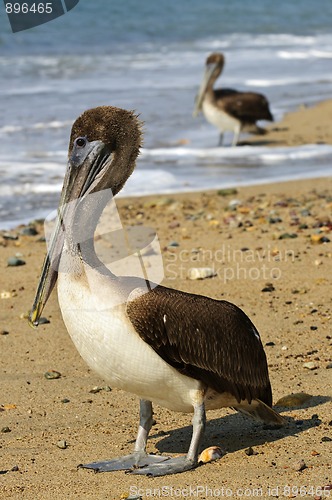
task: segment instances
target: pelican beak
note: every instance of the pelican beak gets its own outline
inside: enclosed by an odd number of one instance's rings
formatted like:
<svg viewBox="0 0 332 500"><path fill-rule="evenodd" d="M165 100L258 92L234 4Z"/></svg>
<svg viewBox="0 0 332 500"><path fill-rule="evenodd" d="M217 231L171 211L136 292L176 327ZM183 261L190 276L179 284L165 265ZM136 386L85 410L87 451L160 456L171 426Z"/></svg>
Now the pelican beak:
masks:
<svg viewBox="0 0 332 500"><path fill-rule="evenodd" d="M218 64L214 63L209 63L211 64L207 64L203 77L198 93L195 98L195 105L193 113L193 117L196 117L201 110L202 109L202 105L206 90L210 80Z"/></svg>
<svg viewBox="0 0 332 500"><path fill-rule="evenodd" d="M68 160L67 167L55 223L54 228L48 242L48 251L43 264L32 308L29 314L29 322L30 326L34 327L38 326L40 317L49 297L56 283L58 276L60 259L66 238L70 236L70 230L74 217L76 211L83 198L88 194L92 192L98 191L101 187L103 176L108 165L111 152L109 148L101 141L88 142L86 138L80 137L74 143L73 148Z"/></svg>

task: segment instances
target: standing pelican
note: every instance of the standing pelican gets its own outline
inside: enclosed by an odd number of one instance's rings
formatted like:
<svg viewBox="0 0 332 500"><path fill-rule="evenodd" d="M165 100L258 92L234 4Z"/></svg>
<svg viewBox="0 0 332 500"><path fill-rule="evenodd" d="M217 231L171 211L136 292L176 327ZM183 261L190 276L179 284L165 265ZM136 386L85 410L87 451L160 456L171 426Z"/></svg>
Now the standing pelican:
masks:
<svg viewBox="0 0 332 500"><path fill-rule="evenodd" d="M73 124L70 141L68 163L58 211L58 219L45 260L30 317L30 323L37 326L43 309L57 280L59 303L65 325L80 354L90 367L111 385L137 395L140 399L140 424L133 453L121 458L87 464L82 466L99 471L129 470L133 473L157 476L177 473L195 468L198 464L198 452L206 421L205 410L230 406L266 422L279 425L284 421L271 407L272 397L266 358L258 332L244 312L233 304L160 286L147 286L143 278L116 276L104 266L95 253L93 239L96 223L106 202L91 205L90 195L110 188L114 195L119 192L133 171L141 140L141 126L134 113L117 108L105 106L85 111ZM178 412L193 412L193 432L187 456L172 458L145 453L147 438L152 425L152 402Z"/></svg>
<svg viewBox="0 0 332 500"><path fill-rule="evenodd" d="M256 121L263 120L273 121L273 117L270 111L268 102L263 94L252 92L242 92L232 89L213 89L213 85L223 70L225 59L223 54L219 53L211 53L206 60L206 67L202 82L195 102L195 106L193 114L194 118L201 110L208 122L214 125L219 129L220 133L219 145L221 146L223 141L223 135L225 131L232 131L233 135L232 146L236 146L238 141L239 135L242 130L254 133L264 134L265 130L257 126Z"/></svg>

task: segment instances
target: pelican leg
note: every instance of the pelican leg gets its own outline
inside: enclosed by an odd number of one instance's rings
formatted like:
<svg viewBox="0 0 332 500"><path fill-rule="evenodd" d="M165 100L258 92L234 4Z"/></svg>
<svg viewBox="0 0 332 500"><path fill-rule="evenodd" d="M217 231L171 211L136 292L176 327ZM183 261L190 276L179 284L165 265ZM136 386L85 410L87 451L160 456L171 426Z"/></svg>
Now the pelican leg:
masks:
<svg viewBox="0 0 332 500"><path fill-rule="evenodd" d="M218 147L221 147L223 145L224 133L222 132L220 132L219 138Z"/></svg>
<svg viewBox="0 0 332 500"><path fill-rule="evenodd" d="M148 455L146 452L146 446L148 435L152 426L153 419L152 416L152 404L150 401L140 400L140 422L134 449L133 453L125 456L108 460L79 465L79 467L91 469L95 470L97 472L104 472L122 470L132 470L141 467L148 466L151 464L157 464L168 459L168 457L153 455Z"/></svg>
<svg viewBox="0 0 332 500"><path fill-rule="evenodd" d="M136 474L152 476L154 477L174 474L179 473L193 469L198 466L198 453L200 442L205 430L206 419L204 403L194 406L193 429L192 438L187 455L168 459L166 462L149 465L130 471L131 474Z"/></svg>
<svg viewBox="0 0 332 500"><path fill-rule="evenodd" d="M238 146L237 145L238 142L241 129L241 127L236 127L238 128L234 129L232 144L232 147Z"/></svg>

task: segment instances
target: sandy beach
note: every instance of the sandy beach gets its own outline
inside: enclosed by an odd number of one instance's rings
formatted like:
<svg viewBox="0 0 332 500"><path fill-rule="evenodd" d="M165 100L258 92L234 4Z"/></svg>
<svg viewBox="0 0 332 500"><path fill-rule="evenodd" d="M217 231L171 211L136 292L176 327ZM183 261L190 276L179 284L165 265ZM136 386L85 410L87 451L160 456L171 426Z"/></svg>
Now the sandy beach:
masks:
<svg viewBox="0 0 332 500"><path fill-rule="evenodd" d="M139 477L119 472L98 474L77 468L77 464L123 455L131 451L138 426L138 401L136 397L111 387L89 370L75 349L63 324L54 292L43 314L49 321L33 330L28 326L26 315L31 307L45 251L42 223L34 223L37 235L22 234L24 227L0 232L1 297L0 352L1 389L0 410L0 486L3 499L102 499L118 500L122 498L235 498L240 497L324 499L332 495L332 419L331 388L332 370L331 287L332 265L332 177L206 192L121 199L117 203L123 227L142 225L153 228L158 236L163 257L166 286L233 302L247 313L259 330L268 360L274 404L286 395L302 393L299 400L293 397L275 408L288 420L284 429L271 430L229 409L207 412L208 422L202 449L213 445L220 446L225 454L221 459L180 475L157 478ZM273 124L262 140L272 145L290 145L310 143L332 143L332 100L310 108L304 108L286 116L282 122ZM154 406L155 420L148 445L148 452L173 455L186 453L191 435L191 415L179 414ZM188 274L190 268L213 268L214 276L201 280L190 280ZM8 267L8 259L15 256L26 263L16 267ZM59 372L58 378L46 378L45 373L53 371ZM102 240L99 244L107 246L110 242Z"/></svg>
<svg viewBox="0 0 332 500"><path fill-rule="evenodd" d="M331 130L332 112L332 100L323 101L314 106L307 106L304 104L295 111L286 114L280 122L271 124L266 128L267 134L261 137L251 136L246 142L253 144L266 144L270 146L295 146L303 144L332 144Z"/></svg>

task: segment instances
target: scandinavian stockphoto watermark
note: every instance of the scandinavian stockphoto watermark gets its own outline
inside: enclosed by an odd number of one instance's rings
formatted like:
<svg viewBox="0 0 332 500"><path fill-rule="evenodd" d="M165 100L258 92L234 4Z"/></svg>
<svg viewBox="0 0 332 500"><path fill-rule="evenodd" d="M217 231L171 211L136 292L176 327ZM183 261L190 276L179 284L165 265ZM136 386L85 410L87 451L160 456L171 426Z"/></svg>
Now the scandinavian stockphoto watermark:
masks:
<svg viewBox="0 0 332 500"><path fill-rule="evenodd" d="M233 280L250 280L254 281L265 280L276 280L280 279L282 275L282 271L281 267L283 262L294 262L296 257L295 252L291 249L276 249L270 245L256 250L234 248L229 244L223 244L215 250L196 248L170 252L165 255L165 269L166 275L170 280L179 279L185 279L189 276L195 274L192 272L196 269L210 270L210 274L206 272L204 277L212 276L216 276L225 284Z"/></svg>
<svg viewBox="0 0 332 500"><path fill-rule="evenodd" d="M154 230L143 225L129 226L123 227L113 196L111 189L106 189L63 204L46 218L44 227L51 267L57 272L72 273L73 269L70 253L65 251L71 246L79 248L84 261L92 268L104 275L105 267L116 276L127 277L133 280L133 289L137 289L140 294L146 293L161 283L166 275L169 280L175 279L186 280L188 276L188 271L202 268L206 270L206 264L212 266L210 276L216 276L222 283L226 284L233 280L247 279L255 281L262 280L266 281L280 279L282 272L280 263L294 261L296 256L293 250L279 250L270 246L254 250L233 248L230 244L222 244L219 248L212 250L202 248L165 253L163 258L158 236ZM93 296L99 297L99 280L92 278L89 284ZM104 304L100 302L90 305L95 310L103 310ZM113 306L122 302L121 293L113 301ZM107 205L100 224L98 224L99 217Z"/></svg>
<svg viewBox="0 0 332 500"><path fill-rule="evenodd" d="M79 0L63 0L41 1L24 0L18 1L12 1L4 0L5 11L8 17L11 27L13 33L29 29L44 24L57 18L65 14L74 8L79 2Z"/></svg>
<svg viewBox="0 0 332 500"><path fill-rule="evenodd" d="M61 205L56 211L51 212L44 222L44 230L50 261L50 265L56 272L67 273L73 273L75 269L72 264L71 255L68 251L69 246L79 248L85 262L102 275L106 266L116 276L132 278L133 286L139 288L139 294L147 293L161 283L164 278L164 269L160 244L158 237L154 229L141 225L123 227L111 189L105 189ZM100 282L92 276L89 285L93 297L100 297ZM112 306L119 304L125 299L119 294L112 299ZM103 303L97 302L91 305L92 309L102 311L104 307ZM99 223L99 216L103 211L105 206L105 212Z"/></svg>
<svg viewBox="0 0 332 500"><path fill-rule="evenodd" d="M330 489L328 487L308 485L287 485L289 484L263 487L242 487L234 488L225 486L219 487L200 484L198 485L193 484L182 487L177 487L169 485L165 485L158 487L151 487L145 488L134 485L130 486L128 499L163 498L261 498L265 499L270 498L293 498L298 497L327 499L332 496Z"/></svg>

